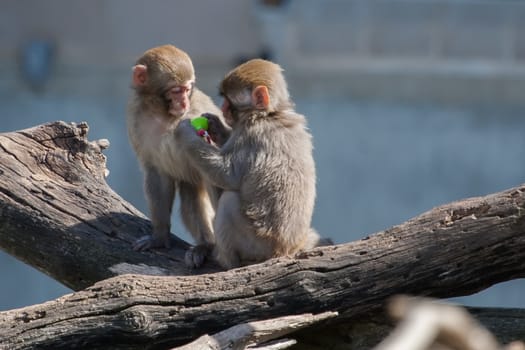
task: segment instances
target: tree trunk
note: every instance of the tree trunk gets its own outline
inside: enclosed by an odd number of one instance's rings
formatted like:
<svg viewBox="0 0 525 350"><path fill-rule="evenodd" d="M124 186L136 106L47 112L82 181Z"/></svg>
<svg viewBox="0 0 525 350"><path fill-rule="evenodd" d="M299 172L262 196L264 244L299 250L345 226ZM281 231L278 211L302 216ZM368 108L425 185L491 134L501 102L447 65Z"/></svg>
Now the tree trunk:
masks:
<svg viewBox="0 0 525 350"><path fill-rule="evenodd" d="M104 181L105 161L100 151L102 142L89 143L86 139L87 126L54 123L23 131L0 135L0 146L4 151L0 156L0 246L16 257L36 267L77 291L99 280L126 272L182 275L178 277L126 275L104 280L84 290L40 305L0 313L0 347L21 348L31 346L55 348L159 348L183 344L204 334L210 334L240 323L288 315L339 311L338 320L354 320L381 307L387 298L396 294L408 294L447 297L471 294L498 282L525 276L525 185L487 196L460 201L435 208L402 224L352 243L315 249L290 258L274 259L261 264L213 274L182 276L194 273L183 268L183 253L187 244L180 240L172 250L141 253L131 251L130 246L134 239L149 231L149 224L142 214L111 191ZM209 265L207 269L195 271L199 273L217 271L217 266Z"/></svg>

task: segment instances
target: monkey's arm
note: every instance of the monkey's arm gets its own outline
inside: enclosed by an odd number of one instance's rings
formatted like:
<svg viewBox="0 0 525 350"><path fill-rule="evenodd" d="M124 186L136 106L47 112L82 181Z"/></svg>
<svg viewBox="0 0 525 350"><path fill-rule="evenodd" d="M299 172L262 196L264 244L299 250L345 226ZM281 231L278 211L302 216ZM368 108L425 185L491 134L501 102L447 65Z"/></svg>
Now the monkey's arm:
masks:
<svg viewBox="0 0 525 350"><path fill-rule="evenodd" d="M189 120L183 120L177 127L175 131L175 136L179 145L184 148L185 153L189 155L190 161L211 184L224 190L238 191L240 187L240 176L234 167L230 158L225 156L221 153L220 149L203 141L196 133Z"/></svg>

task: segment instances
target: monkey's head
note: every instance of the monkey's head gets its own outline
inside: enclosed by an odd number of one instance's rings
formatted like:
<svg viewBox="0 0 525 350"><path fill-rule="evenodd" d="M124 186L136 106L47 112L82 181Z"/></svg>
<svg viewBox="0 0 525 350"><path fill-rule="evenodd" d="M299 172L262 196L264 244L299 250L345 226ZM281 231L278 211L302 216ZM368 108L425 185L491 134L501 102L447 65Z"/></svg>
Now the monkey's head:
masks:
<svg viewBox="0 0 525 350"><path fill-rule="evenodd" d="M222 107L223 114L228 124L232 125L236 123L244 112L250 112L255 111L262 115L269 115L277 111L285 110L293 107L288 91L286 81L282 73L282 69L279 65L263 59L253 59L237 67L227 74L221 83L220 88L220 93L224 99Z"/></svg>
<svg viewBox="0 0 525 350"><path fill-rule="evenodd" d="M172 115L178 117L183 115L190 109L190 99L195 80L195 74L191 59L185 52L172 45L165 45L153 48L147 51L137 60L136 64L133 68L132 81L132 85L139 95L157 95L165 101L168 112Z"/></svg>

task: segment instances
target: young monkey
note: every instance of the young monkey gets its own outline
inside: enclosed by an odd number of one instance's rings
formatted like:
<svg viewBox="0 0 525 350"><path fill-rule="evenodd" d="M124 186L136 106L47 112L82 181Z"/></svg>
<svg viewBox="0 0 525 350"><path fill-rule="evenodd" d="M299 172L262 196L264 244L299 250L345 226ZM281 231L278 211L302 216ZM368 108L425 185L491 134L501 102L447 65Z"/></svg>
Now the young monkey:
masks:
<svg viewBox="0 0 525 350"><path fill-rule="evenodd" d="M262 261L274 257L294 254L301 250L312 248L319 245L319 236L310 226L314 206L316 173L312 152L311 136L306 128L305 118L295 112L280 65L265 60L255 59L242 64L226 75L220 86L220 91L224 99L222 109L225 120L233 128L230 137L220 149L206 143L199 138L188 122L182 122L175 131L176 139L191 158L191 163L209 182L224 190L220 197L214 222L214 231L216 239L215 254L217 260L225 269Z"/></svg>
<svg viewBox="0 0 525 350"><path fill-rule="evenodd" d="M211 99L194 86L195 78L194 70L190 57L183 51L171 45L165 45L147 50L138 60L133 68L132 79L133 94L130 101L127 120L129 139L143 168L145 180L145 193L149 206L153 230L152 235L141 237L134 245L134 250L145 250L150 248L170 246L170 226L172 206L177 189L180 194L182 219L185 225L196 241L196 247L186 253L186 262L188 266L193 267L201 265L215 241L212 229L212 219L214 214L209 195L214 192L187 160L185 151L180 148L174 137L174 130L181 120L197 116L205 112L210 112L220 114L220 110L214 105ZM217 143L221 144L226 134L214 134L210 132Z"/></svg>

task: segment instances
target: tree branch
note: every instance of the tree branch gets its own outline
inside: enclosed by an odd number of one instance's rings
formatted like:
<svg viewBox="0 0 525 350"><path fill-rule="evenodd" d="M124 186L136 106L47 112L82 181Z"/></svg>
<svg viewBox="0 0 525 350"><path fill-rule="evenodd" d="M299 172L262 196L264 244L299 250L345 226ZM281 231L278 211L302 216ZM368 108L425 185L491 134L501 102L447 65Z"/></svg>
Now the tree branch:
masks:
<svg viewBox="0 0 525 350"><path fill-rule="evenodd" d="M145 216L115 193L105 182L106 159L101 151L108 146L107 139L89 143L87 139L88 126L84 123L78 125L55 122L20 131L0 134L0 248L19 259L36 268L74 290L80 290L100 280L124 273L138 273L168 275L186 275L195 272L187 270L184 264L184 253L189 244L175 237L173 247L170 251L164 250L143 253L135 252L130 248L133 241L150 231L150 223ZM206 268L196 272L200 273L220 270L209 263Z"/></svg>
<svg viewBox="0 0 525 350"><path fill-rule="evenodd" d="M240 323L295 314L337 311L340 319L352 319L380 308L387 298L395 294L407 294L449 297L473 293L498 282L525 276L525 185L484 197L467 199L435 208L402 224L352 243L315 249L292 258L273 259L264 263L234 270L197 276L182 276L193 272L183 268L183 254L186 243L179 241L173 250L148 253L131 252L130 245L133 240L149 231L149 222L134 208L109 189L103 178L105 167L99 144L86 142L86 126L55 123L0 136L0 213L0 247L75 289L80 289L98 280L125 272L123 266L146 274L149 266L157 267L157 273L182 275L178 277L124 275L104 280L86 289L40 305L0 313L0 346L17 349L27 345L57 349L74 347L153 348L181 345L204 334L211 334ZM211 265L196 272L218 271Z"/></svg>
<svg viewBox="0 0 525 350"><path fill-rule="evenodd" d="M244 349L249 345L252 349L255 345L259 349L266 343L270 341L292 332L332 317L336 317L338 313L328 312L316 315L308 314L293 316L288 316L267 320L251 322L235 326L211 336L205 335L190 343L172 350L206 350L223 349L240 350ZM294 345L295 341L290 344L287 340L288 346Z"/></svg>

